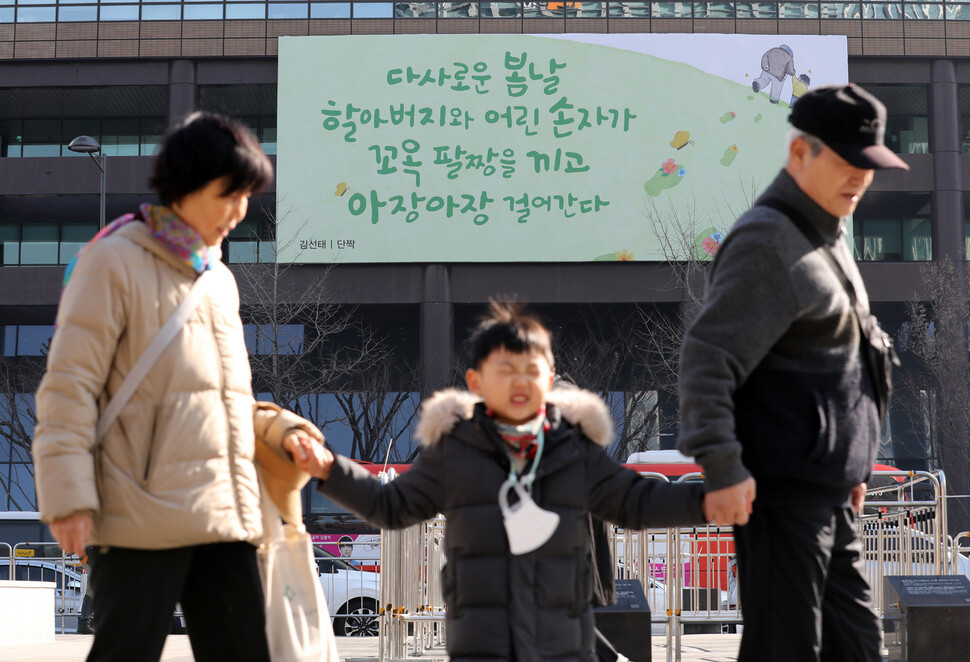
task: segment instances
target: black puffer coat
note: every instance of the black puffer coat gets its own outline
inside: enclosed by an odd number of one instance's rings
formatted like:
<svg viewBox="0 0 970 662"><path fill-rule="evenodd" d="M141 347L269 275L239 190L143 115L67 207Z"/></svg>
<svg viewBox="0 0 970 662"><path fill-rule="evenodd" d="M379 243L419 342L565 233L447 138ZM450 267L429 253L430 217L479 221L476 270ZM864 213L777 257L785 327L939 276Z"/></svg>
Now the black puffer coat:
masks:
<svg viewBox="0 0 970 662"><path fill-rule="evenodd" d="M417 432L424 449L411 469L384 487L350 459L338 457L328 480L319 487L324 494L382 528L402 528L442 513L447 517L445 541L447 560L441 583L447 607L447 650L452 661L516 660L520 662L594 660L594 622L591 602L594 582L589 541L588 513L628 528L703 523L701 485L673 485L643 478L617 464L601 448L613 437L606 405L593 394L578 390L553 391L547 411L551 426L532 492L538 506L558 513L561 519L555 534L538 550L521 556L511 556L496 495L509 474L509 460L485 408L471 393L449 390L437 394L424 405Z"/></svg>

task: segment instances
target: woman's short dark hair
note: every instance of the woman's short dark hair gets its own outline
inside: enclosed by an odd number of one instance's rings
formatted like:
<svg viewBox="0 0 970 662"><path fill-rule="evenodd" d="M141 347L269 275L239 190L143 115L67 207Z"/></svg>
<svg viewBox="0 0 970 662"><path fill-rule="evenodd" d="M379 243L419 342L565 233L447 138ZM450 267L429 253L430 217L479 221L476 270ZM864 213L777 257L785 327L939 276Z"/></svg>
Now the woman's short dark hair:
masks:
<svg viewBox="0 0 970 662"><path fill-rule="evenodd" d="M544 355L550 366L554 368L554 361L551 345L551 333L533 314L525 312L522 304L512 301L501 301L492 299L490 303L489 312L483 316L471 336L471 367L477 370L492 352L502 347L510 352L518 354L538 352Z"/></svg>
<svg viewBox="0 0 970 662"><path fill-rule="evenodd" d="M155 157L153 174L149 182L157 193L162 204L169 205L179 201L189 194L203 188L212 180L227 176L229 180L225 195L241 191L259 193L271 183L273 178L272 164L261 149L256 139L246 126L240 122L218 114L202 111L191 114L166 134Z"/></svg>

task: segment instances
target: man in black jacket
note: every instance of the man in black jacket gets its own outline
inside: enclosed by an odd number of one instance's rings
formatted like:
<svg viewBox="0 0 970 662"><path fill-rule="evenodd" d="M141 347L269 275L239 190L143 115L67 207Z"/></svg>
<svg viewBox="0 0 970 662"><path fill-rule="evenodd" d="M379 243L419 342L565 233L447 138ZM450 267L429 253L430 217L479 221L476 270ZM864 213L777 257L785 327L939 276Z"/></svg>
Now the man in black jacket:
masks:
<svg viewBox="0 0 970 662"><path fill-rule="evenodd" d="M719 525L735 524L740 594L745 621L739 662L880 661L879 624L863 572L862 548L855 527L879 440L876 390L862 352L861 318L869 316L866 290L844 236L847 220L872 181L875 168L909 168L884 145L886 107L860 87L849 85L823 87L808 92L791 111L787 164L753 208L740 217L715 260L704 307L684 340L680 369L681 428L678 448L704 466L711 516Z"/></svg>

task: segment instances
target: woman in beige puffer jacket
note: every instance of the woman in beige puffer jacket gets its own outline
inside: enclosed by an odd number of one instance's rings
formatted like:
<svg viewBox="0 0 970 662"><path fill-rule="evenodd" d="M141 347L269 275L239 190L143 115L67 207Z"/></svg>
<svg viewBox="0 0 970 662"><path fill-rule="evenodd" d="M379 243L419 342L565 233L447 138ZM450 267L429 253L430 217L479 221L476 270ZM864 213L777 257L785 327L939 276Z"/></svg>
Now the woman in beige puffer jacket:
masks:
<svg viewBox="0 0 970 662"><path fill-rule="evenodd" d="M272 181L271 165L248 130L224 117L196 112L165 138L156 160L153 183L165 206L146 205L108 225L81 253L64 289L45 375L37 395L38 419L33 447L40 516L67 553L83 554L88 543L99 552L91 554L96 638L88 660L158 660L176 602L182 603L196 659L267 660L263 606L255 550L262 536L259 484L254 459L254 434L279 447L287 434L322 436L312 424L271 404L254 402L235 279L220 259L219 243L245 215L249 197ZM208 270L203 300L159 358L99 443L94 439L98 418L134 364L200 276Z"/></svg>

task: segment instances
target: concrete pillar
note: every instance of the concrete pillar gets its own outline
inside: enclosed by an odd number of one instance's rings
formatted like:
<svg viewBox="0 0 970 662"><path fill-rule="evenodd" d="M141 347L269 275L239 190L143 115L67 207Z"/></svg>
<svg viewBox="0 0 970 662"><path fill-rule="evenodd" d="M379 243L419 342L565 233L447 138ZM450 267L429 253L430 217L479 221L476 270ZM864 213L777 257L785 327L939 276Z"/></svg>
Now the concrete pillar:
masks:
<svg viewBox="0 0 970 662"><path fill-rule="evenodd" d="M419 305L420 363L420 386L422 398L426 397L432 393L453 383L453 364L454 310L450 292L450 272L445 265L427 265L424 270L423 297Z"/></svg>
<svg viewBox="0 0 970 662"><path fill-rule="evenodd" d="M184 59L176 59L171 63L169 83L169 105L167 122L168 126L172 126L186 115L197 109L198 105L198 96L196 80L196 69L194 60Z"/></svg>
<svg viewBox="0 0 970 662"><path fill-rule="evenodd" d="M934 259L946 258L965 262L964 219L962 181L960 116L958 102L957 80L953 60L941 59L933 63L928 94L930 141L932 147L935 185L932 196Z"/></svg>

